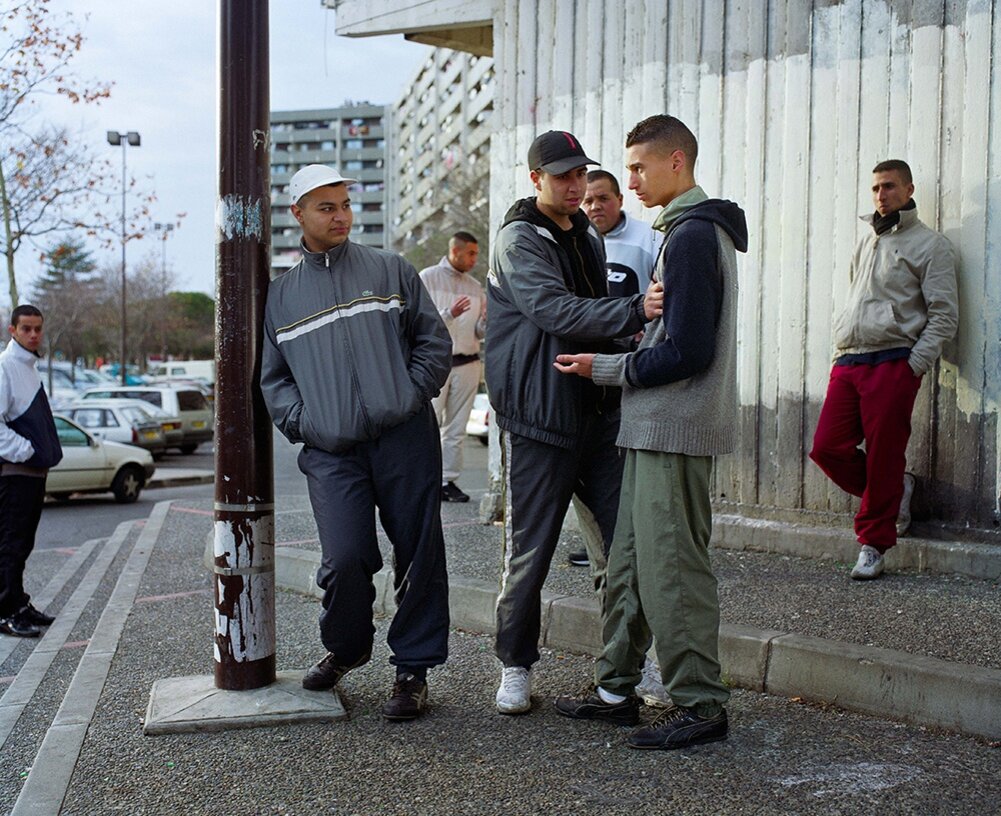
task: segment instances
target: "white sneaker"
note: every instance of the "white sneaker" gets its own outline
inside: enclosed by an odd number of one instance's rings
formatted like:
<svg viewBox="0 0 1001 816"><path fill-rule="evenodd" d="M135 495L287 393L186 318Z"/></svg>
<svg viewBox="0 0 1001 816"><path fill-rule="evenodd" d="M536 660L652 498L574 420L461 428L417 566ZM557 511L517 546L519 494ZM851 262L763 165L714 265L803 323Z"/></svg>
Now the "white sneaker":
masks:
<svg viewBox="0 0 1001 816"><path fill-rule="evenodd" d="M501 683L496 695L496 706L499 713L506 714L518 714L528 712L531 707L531 675L530 670L520 667L504 667L502 671Z"/></svg>
<svg viewBox="0 0 1001 816"><path fill-rule="evenodd" d="M851 572L851 578L858 580L865 580L877 578L883 572L884 564L883 555L873 547L869 545L862 545L857 562Z"/></svg>
<svg viewBox="0 0 1001 816"><path fill-rule="evenodd" d="M910 507L916 481L914 475L905 472L903 481L904 489L896 522L896 530L897 536L904 536L907 532L911 523L911 512Z"/></svg>
<svg viewBox="0 0 1001 816"><path fill-rule="evenodd" d="M671 704L671 700L662 683L659 668L648 656L643 666L641 680L635 688L635 692L647 706L668 708Z"/></svg>

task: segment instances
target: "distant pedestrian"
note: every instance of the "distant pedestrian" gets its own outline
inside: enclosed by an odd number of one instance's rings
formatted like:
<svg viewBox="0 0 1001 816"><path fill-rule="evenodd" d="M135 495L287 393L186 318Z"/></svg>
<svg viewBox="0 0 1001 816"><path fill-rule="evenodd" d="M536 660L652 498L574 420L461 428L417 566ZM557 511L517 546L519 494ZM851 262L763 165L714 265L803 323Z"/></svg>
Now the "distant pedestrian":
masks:
<svg viewBox="0 0 1001 816"><path fill-rule="evenodd" d="M859 580L878 578L884 568L883 556L910 525L910 502L915 483L914 476L905 472L912 409L924 374L929 371L959 327L955 255L948 239L918 220L911 169L903 160L887 160L873 168L872 196L876 211L861 218L870 227L856 246L849 271L850 283L847 302L834 327L835 355L827 392L816 430L810 457L841 490L862 498L853 526L861 549L850 577Z"/></svg>
<svg viewBox="0 0 1001 816"><path fill-rule="evenodd" d="M671 749L724 739L729 732L725 704L730 695L722 680L718 657L719 613L717 587L708 552L712 522L710 485L713 457L733 450L737 421L736 356L737 283L736 251L747 251L745 213L733 202L708 198L693 176L699 148L694 135L679 119L661 114L639 122L625 139L629 185L646 207L663 206L653 226L665 235L653 277L664 284L664 316L648 326L638 350L625 354L560 354L554 363L561 372L579 375L601 385L623 387L622 420L617 444L627 449L619 512L609 557L602 653L595 668L595 687L579 696L557 698L556 711L568 717L637 725L639 701L635 694L648 644L652 635L663 681L673 704L649 724L634 731L626 741L632 748Z"/></svg>
<svg viewBox="0 0 1001 816"><path fill-rule="evenodd" d="M22 637L38 637L42 628L51 624L55 618L36 609L24 589L23 578L26 563L33 549L44 501L47 471L62 460L62 451L52 414L36 365L43 336L43 315L35 306L21 304L12 311L8 329L10 340L0 356L0 514L0 633Z"/></svg>
<svg viewBox="0 0 1001 816"><path fill-rule="evenodd" d="M271 283L267 298L261 388L274 423L290 441L304 443L297 462L306 478L323 554L316 581L323 591L320 633L328 654L305 673L302 687L313 690L332 689L345 674L370 660L373 638L374 574L383 566L375 528L376 511L393 547L397 610L387 635L397 679L382 714L389 720L415 719L424 711L427 698L426 670L446 660L449 622L444 544L440 519L441 452L431 401L445 381L451 366L451 344L447 331L412 266L399 256L349 241L353 218L347 180L333 167L310 165L296 172L289 185L293 214L303 229L302 260Z"/></svg>
<svg viewBox="0 0 1001 816"><path fill-rule="evenodd" d="M420 277L439 311L452 339L452 364L450 373L439 395L432 400L433 409L440 426L442 454L442 500L448 502L468 502L469 496L456 485L463 468L463 447L465 429L482 376L482 366L479 355L481 342L486 332L486 298L481 284L468 274L475 266L479 251L478 240L470 232L458 231L449 239L448 254L437 264L420 271Z"/></svg>
<svg viewBox="0 0 1001 816"><path fill-rule="evenodd" d="M613 338L630 338L661 310L661 291L615 299L607 296L604 251L600 237L580 208L586 187L586 166L594 163L571 133L551 130L535 139L528 153L530 177L538 196L517 201L509 210L493 246L488 291L490 338L486 350L488 387L502 438L506 502L503 569L497 609L496 652L503 668L495 705L501 714L518 714L531 710L531 667L538 661L542 590L570 502L574 498L590 557L596 588L603 595L605 558L614 527L623 460L615 444L619 418L619 389L599 387L562 377L551 365L557 354L615 349Z"/></svg>

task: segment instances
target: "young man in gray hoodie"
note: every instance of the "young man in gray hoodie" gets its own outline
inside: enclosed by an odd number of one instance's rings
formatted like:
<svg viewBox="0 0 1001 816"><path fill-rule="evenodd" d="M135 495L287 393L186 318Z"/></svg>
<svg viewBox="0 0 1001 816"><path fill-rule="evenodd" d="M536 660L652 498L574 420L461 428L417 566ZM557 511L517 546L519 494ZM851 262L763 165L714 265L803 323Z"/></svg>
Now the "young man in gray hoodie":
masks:
<svg viewBox="0 0 1001 816"><path fill-rule="evenodd" d="M664 684L674 705L628 737L630 748L673 749L726 738L729 727L724 706L730 694L721 681L718 654L719 611L716 580L707 554L711 528L710 479L713 457L733 450L736 428L736 321L737 287L736 251L747 251L747 232L743 211L732 202L709 198L693 179L698 143L689 129L673 116L657 115L640 122L626 137L629 184L646 207L664 206L653 226L665 234L653 276L664 285L663 317L649 323L639 349L630 353L557 355L556 369L623 389L621 425L617 443L627 450L618 515L608 565L602 653L596 665L596 688L580 696L557 698L556 710L567 717L637 724L639 702L634 691L640 679L645 650L652 634Z"/></svg>

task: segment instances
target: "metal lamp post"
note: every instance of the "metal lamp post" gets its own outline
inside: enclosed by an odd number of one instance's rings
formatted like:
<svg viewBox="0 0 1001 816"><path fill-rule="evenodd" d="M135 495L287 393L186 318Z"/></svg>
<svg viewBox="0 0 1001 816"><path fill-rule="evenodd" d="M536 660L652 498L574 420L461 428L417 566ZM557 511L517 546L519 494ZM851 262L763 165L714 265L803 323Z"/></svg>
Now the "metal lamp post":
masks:
<svg viewBox="0 0 1001 816"><path fill-rule="evenodd" d="M133 131L122 133L115 131L107 131L107 140L109 144L122 147L122 197L121 230L122 257L121 264L121 339L120 376L122 386L126 385L127 335L126 323L127 317L126 294L126 200L127 186L126 163L126 144L136 147L140 146L140 133Z"/></svg>
<svg viewBox="0 0 1001 816"><path fill-rule="evenodd" d="M162 296L166 298L167 279L166 256L166 242L170 234L175 228L175 224L155 222L153 226L155 231L162 233L161 241L162 243L162 255L161 278ZM167 362L166 326L161 322L161 356L163 364Z"/></svg>

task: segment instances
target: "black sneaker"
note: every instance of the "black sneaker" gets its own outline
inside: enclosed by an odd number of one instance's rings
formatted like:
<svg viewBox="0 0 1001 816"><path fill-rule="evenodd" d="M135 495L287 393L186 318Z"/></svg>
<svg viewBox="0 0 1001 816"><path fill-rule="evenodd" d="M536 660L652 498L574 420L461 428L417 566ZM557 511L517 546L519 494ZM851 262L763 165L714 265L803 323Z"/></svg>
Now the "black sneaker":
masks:
<svg viewBox="0 0 1001 816"><path fill-rule="evenodd" d="M50 625L54 622L55 618L36 609L33 605L30 603L20 609L17 614L20 618L38 626L46 627Z"/></svg>
<svg viewBox="0 0 1001 816"><path fill-rule="evenodd" d="M684 748L696 745L724 740L728 737L728 720L726 710L722 708L719 714L711 718L703 718L696 714L694 710L676 706L672 706L657 717L648 725L637 729L628 736L627 743L629 747L639 749L654 749L667 750Z"/></svg>
<svg viewBox="0 0 1001 816"><path fill-rule="evenodd" d="M586 551L579 551L571 552L568 557L568 564L575 566L589 566L589 559Z"/></svg>
<svg viewBox="0 0 1001 816"><path fill-rule="evenodd" d="M332 652L328 652L326 656L305 672L302 681L302 687L307 690L315 690L319 691L333 689L347 672L364 664L369 660L370 655L366 655L354 664L348 666L338 663L337 659Z"/></svg>
<svg viewBox="0 0 1001 816"><path fill-rule="evenodd" d="M468 502L471 497L465 493L453 482L449 482L441 487L441 500L445 502L461 503Z"/></svg>
<svg viewBox="0 0 1001 816"><path fill-rule="evenodd" d="M636 725L639 720L639 699L633 694L620 703L606 703L599 695L596 687L593 686L576 696L565 696L556 698L554 705L558 713L571 718L601 720L620 725Z"/></svg>
<svg viewBox="0 0 1001 816"><path fill-rule="evenodd" d="M398 675L394 684L391 696L383 706L382 711L384 718L391 721L405 721L415 719L422 715L426 707L428 695L427 681L417 679L413 674L407 674Z"/></svg>
<svg viewBox="0 0 1001 816"><path fill-rule="evenodd" d="M37 637L41 634L41 630L38 626L26 619L18 613L14 613L16 614L6 618L0 619L0 633L6 634L18 637L31 638Z"/></svg>

